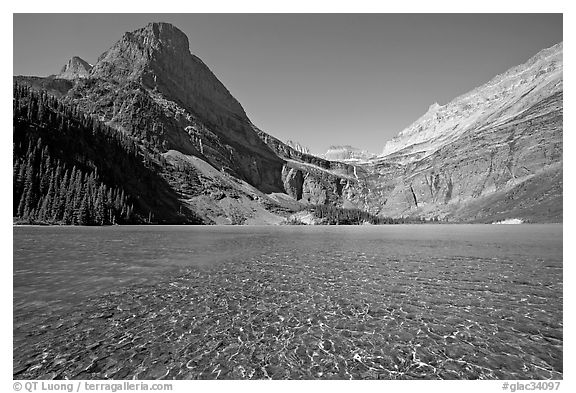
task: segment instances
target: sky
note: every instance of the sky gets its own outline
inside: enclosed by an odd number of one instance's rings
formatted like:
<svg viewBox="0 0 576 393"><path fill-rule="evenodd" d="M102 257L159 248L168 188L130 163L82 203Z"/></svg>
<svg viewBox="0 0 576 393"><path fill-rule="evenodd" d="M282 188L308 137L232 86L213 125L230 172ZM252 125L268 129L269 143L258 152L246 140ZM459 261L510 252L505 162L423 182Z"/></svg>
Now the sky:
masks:
<svg viewBox="0 0 576 393"><path fill-rule="evenodd" d="M13 14L13 74L45 76L57 73L70 57L77 55L92 64L127 31L132 31L154 21L171 22L188 36L191 52L201 58L242 105L252 122L262 130L280 139L297 141L316 154L324 153L330 145L350 145L379 154L385 143L421 116L435 102L442 105L528 59L539 51L562 41L562 14Z"/></svg>

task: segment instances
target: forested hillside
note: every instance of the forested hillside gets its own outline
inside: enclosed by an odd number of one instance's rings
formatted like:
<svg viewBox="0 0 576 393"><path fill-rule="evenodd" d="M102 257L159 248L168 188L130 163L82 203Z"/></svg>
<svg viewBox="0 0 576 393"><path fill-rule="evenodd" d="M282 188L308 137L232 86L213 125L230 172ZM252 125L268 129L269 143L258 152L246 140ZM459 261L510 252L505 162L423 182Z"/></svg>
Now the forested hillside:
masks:
<svg viewBox="0 0 576 393"><path fill-rule="evenodd" d="M48 77L15 76L14 107L14 214L17 222L33 222L83 224L139 223L274 224L286 221L290 214L314 205L331 206L318 213L322 222L347 223L370 222L388 223L388 217L397 220L459 222L492 222L515 218L528 222L562 222L563 93L562 42L540 52L523 64L511 69L479 87L443 105L433 104L428 112L386 145L382 155L374 158L349 146L334 148L340 151L331 161L305 153L302 147L293 148L253 125L242 106L203 61L191 53L187 36L172 24L158 22L125 34L92 65L79 58L71 58L60 74Z"/></svg>
<svg viewBox="0 0 576 393"><path fill-rule="evenodd" d="M135 140L112 129L90 116L84 114L77 108L43 92L38 93L16 83L14 87L13 116L13 215L19 222L88 225L102 225L120 223L154 222L156 217L162 217L163 222L199 223L193 213L181 208L176 194L158 174L162 159L140 149Z"/></svg>

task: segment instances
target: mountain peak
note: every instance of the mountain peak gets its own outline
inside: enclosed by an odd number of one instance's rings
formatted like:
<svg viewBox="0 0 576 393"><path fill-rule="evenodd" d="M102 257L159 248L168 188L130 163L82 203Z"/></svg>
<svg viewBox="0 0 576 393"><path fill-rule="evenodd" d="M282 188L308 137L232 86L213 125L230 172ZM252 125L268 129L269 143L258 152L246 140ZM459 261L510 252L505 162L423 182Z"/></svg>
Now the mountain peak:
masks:
<svg viewBox="0 0 576 393"><path fill-rule="evenodd" d="M362 150L356 147L349 145L330 145L326 153L320 156L328 160L335 161L363 161L368 160L375 157L376 155L365 150Z"/></svg>
<svg viewBox="0 0 576 393"><path fill-rule="evenodd" d="M145 30L153 32L158 38L162 32L162 34L181 35L186 36L182 31L175 26L169 23L165 22L150 22L144 27L139 30Z"/></svg>
<svg viewBox="0 0 576 393"><path fill-rule="evenodd" d="M171 50L189 52L189 44L187 36L180 30L172 24L164 22L151 22L146 26L131 33L135 38L140 39L143 45L159 49L160 47L172 49Z"/></svg>
<svg viewBox="0 0 576 393"><path fill-rule="evenodd" d="M287 140L286 143L289 146L298 151L302 153L309 154L310 154L310 149L307 147L298 142L290 140Z"/></svg>
<svg viewBox="0 0 576 393"><path fill-rule="evenodd" d="M412 156L415 152L420 156L429 154L443 146L453 142L466 132L481 127L485 127L516 115L529 108L543 98L562 90L563 44L559 43L549 48L543 49L524 63L514 67L495 77L486 83L458 97L441 107L436 103L430 106L426 113L391 140L386 142L381 157L404 151L403 155Z"/></svg>
<svg viewBox="0 0 576 393"><path fill-rule="evenodd" d="M441 107L441 105L439 105L436 101L434 104L430 105L429 110L428 108L428 112L434 112L438 111Z"/></svg>
<svg viewBox="0 0 576 393"><path fill-rule="evenodd" d="M92 68L90 64L81 58L77 56L73 56L62 68L59 74L54 77L61 79L67 79L69 80L88 77Z"/></svg>
<svg viewBox="0 0 576 393"><path fill-rule="evenodd" d="M153 22L142 28L124 34L122 38L111 47L108 51L101 55L93 71L94 77L109 78L120 80L133 80L140 79L146 68L154 62L167 62L185 58L190 55L188 38L183 32L171 24L162 22Z"/></svg>
<svg viewBox="0 0 576 393"><path fill-rule="evenodd" d="M230 113L236 118L248 121L246 114L240 104L235 100L224 86L201 60L190 53L188 37L180 30L169 23L155 22L126 34L99 58L91 73L92 77L124 83L129 81L139 83L146 89L157 93L189 109L194 108L194 112L213 122L221 121L222 110Z"/></svg>

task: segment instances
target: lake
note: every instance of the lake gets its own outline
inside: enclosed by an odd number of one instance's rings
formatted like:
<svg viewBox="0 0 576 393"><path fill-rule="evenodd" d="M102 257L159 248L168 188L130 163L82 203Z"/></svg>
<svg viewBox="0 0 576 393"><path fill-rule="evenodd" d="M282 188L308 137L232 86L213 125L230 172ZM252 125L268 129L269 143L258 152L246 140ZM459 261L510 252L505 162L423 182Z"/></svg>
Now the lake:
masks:
<svg viewBox="0 0 576 393"><path fill-rule="evenodd" d="M199 378L382 379L562 379L563 328L562 307L562 225L442 225L229 227L223 226L14 227L14 378L195 379Z"/></svg>

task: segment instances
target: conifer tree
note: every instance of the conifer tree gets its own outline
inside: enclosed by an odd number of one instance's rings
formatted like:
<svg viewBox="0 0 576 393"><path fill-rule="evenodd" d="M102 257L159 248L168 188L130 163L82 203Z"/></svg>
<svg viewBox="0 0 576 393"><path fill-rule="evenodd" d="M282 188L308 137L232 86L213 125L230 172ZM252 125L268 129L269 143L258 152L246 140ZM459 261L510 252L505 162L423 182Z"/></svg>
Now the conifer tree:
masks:
<svg viewBox="0 0 576 393"><path fill-rule="evenodd" d="M15 83L13 90L13 213L15 217L31 222L64 223L68 224L97 225L134 222L140 219L137 212L143 217L142 206L124 186L127 179L141 178L148 179L147 168L142 162L148 160L151 165L155 165L148 152L143 154L133 138L119 133L94 118L83 113L77 105L71 105L44 92L36 93L31 88ZM132 190L138 189L139 197L150 198L158 193L131 183ZM114 165L110 165L106 157L114 157ZM149 102L142 100L141 108L145 109ZM151 205L150 200L143 206Z"/></svg>
<svg viewBox="0 0 576 393"><path fill-rule="evenodd" d="M85 194L80 204L80 206L76 213L75 223L78 225L89 225L89 207L88 198L87 194Z"/></svg>

